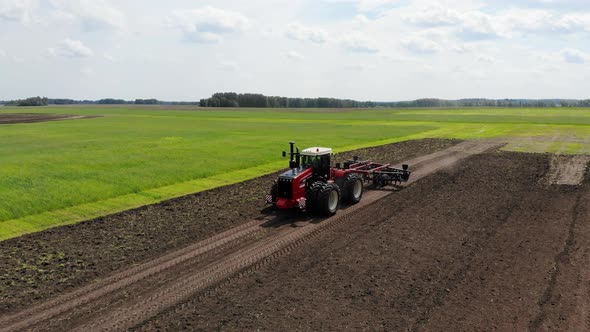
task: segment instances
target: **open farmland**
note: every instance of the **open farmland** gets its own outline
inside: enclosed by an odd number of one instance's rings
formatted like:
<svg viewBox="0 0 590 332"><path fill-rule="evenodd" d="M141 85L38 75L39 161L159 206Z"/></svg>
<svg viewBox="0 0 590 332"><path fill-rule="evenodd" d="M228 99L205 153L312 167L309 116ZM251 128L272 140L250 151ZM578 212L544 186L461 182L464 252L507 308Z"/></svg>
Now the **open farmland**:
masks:
<svg viewBox="0 0 590 332"><path fill-rule="evenodd" d="M588 158L497 151L498 141L466 141L425 139L363 149L341 156L368 155L397 164L403 161L413 166L414 172L408 185L398 190L368 190L361 203L345 208L327 220L303 214L282 213L266 208L259 198L275 175L268 176L65 227L56 228L0 242L0 282L0 331L126 330L330 330L527 330L586 330L590 327L588 263L590 252L588 213L590 182L584 171ZM562 181L576 179L580 182L561 185Z"/></svg>
<svg viewBox="0 0 590 332"><path fill-rule="evenodd" d="M419 138L502 138L510 143L504 149L520 151L575 153L590 153L590 109L566 109L354 110L339 112L328 110L195 110L181 108L52 107L33 110L37 112L95 117L84 119L0 125L0 157L3 163L0 172L0 240L58 225L68 224L194 192L240 181L274 171L284 166L284 161L278 161L278 153L287 141L295 139L300 146L317 145L332 146L338 151ZM1 108L0 113L31 113L31 109Z"/></svg>

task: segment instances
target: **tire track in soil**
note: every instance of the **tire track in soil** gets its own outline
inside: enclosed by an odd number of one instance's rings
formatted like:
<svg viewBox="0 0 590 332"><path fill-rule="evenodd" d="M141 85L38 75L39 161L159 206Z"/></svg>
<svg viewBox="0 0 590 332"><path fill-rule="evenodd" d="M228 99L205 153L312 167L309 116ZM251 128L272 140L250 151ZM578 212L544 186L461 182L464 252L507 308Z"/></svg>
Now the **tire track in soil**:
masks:
<svg viewBox="0 0 590 332"><path fill-rule="evenodd" d="M584 306L585 310L584 315L586 316L585 323L586 331L590 331L590 310L590 306L588 302L590 298L590 281L588 281L585 288L586 300L587 301ZM590 259L587 259L588 264L590 265Z"/></svg>
<svg viewBox="0 0 590 332"><path fill-rule="evenodd" d="M467 264L465 264L447 279L447 284L436 292L434 305L428 305L429 299L424 299L424 305L420 305L418 306L427 308L415 319L415 324L409 329L413 331L421 330L428 321L431 314L434 310L442 306L449 294L455 290L472 268L475 258L480 255L483 248L479 248L470 252L466 259ZM470 241L481 243L493 238L497 233L499 228L503 225L507 223L514 213L519 204L517 201L513 201L511 205L505 210L503 215L498 218L499 219L492 229L484 233L477 239L473 239Z"/></svg>
<svg viewBox="0 0 590 332"><path fill-rule="evenodd" d="M580 308L578 312L579 316L579 320L574 322L573 326L569 326L570 331L579 328L579 326L583 326L585 331L590 331L590 248L587 246L590 241L589 237L590 233L590 220L582 219L580 224L582 229L578 234L585 239L586 249L581 255L581 260L582 270L579 275L580 281L580 287L582 295L581 298ZM588 203L590 203L590 195L586 195L583 201L581 214L578 216L587 216L588 207Z"/></svg>
<svg viewBox="0 0 590 332"><path fill-rule="evenodd" d="M583 302L581 305L581 313L580 311L581 319L585 327L584 330L586 331L590 331L590 280L583 280L581 288L582 288L582 294L584 294ZM584 262L586 266L590 266L590 256L586 253ZM573 326L572 329L577 327Z"/></svg>
<svg viewBox="0 0 590 332"><path fill-rule="evenodd" d="M119 309L114 313L89 324L76 328L77 331L122 330L136 325L173 305L184 301L196 292L209 288L252 265L259 267L272 261L286 254L297 246L320 233L341 223L356 218L362 217L365 207L374 204L380 199L390 194L390 192L382 191L376 191L367 199L360 202L351 213L339 215L325 220L320 223L313 223L304 227L287 229L276 235L257 243L243 251L235 252L224 258L221 262L217 262L196 273L191 277L161 288L158 292L148 298L123 309Z"/></svg>
<svg viewBox="0 0 590 332"><path fill-rule="evenodd" d="M532 320L529 326L529 329L535 331L539 330L542 326L547 316L547 306L551 304L551 299L553 298L555 289L557 284L557 278L560 276L562 264L569 262L571 251L575 244L575 230L578 219L581 199L581 195L578 195L574 206L572 210L571 221L568 230L568 235L563 248L554 258L554 268L551 274L547 287L538 303L539 307L539 313L536 318Z"/></svg>
<svg viewBox="0 0 590 332"><path fill-rule="evenodd" d="M171 280L168 284L157 289L146 299L120 307L111 309L111 313L90 323L83 316L76 319L83 324L78 330L86 330L122 329L134 326L164 310L184 301L195 293L204 291L251 266L257 267L270 262L287 253L295 247L321 232L353 218L363 217L363 208L371 205L392 192L389 191L369 191L359 204L345 209L335 216L324 220L320 223L311 223L301 228L282 229L276 235L267 237L240 251L230 253L217 262L193 270L191 278ZM99 303L103 296L120 290L139 281L159 274L179 264L232 242L237 242L253 232L259 231L263 222L256 220L242 225L185 248L149 262L139 265L108 278L19 313L0 319L1 331L28 329L33 326L44 328L44 322L69 311L94 301ZM484 152L499 146L498 142L488 141L462 142L448 149L404 162L417 167L408 185L431 173L454 164L458 161L471 155Z"/></svg>
<svg viewBox="0 0 590 332"><path fill-rule="evenodd" d="M590 195L587 191L581 196L574 235L574 244L566 261L561 262L560 274L556 276L556 285L552 291L550 299L546 305L539 309L545 311L544 319L538 330L590 331L590 221L588 217L588 208L590 201Z"/></svg>
<svg viewBox="0 0 590 332"><path fill-rule="evenodd" d="M231 242L238 240L261 230L260 226L267 221L254 220L182 249L163 256L157 259L136 266L95 283L90 284L75 291L56 298L38 306L7 317L0 320L0 326L5 326L14 329L26 328L37 321L49 319L55 316L73 309L79 306L134 283L181 263L216 249ZM1 332L9 329L0 328Z"/></svg>

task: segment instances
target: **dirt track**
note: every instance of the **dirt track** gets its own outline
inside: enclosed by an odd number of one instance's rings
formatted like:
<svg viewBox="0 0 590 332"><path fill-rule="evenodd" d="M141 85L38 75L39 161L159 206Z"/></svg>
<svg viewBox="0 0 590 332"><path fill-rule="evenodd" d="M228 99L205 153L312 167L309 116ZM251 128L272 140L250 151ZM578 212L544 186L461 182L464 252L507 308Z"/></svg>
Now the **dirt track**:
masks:
<svg viewBox="0 0 590 332"><path fill-rule="evenodd" d="M82 119L89 118L94 118L98 116L82 116L78 115L58 114L29 113L0 113L0 125L5 124L29 123L42 122L64 120Z"/></svg>
<svg viewBox="0 0 590 332"><path fill-rule="evenodd" d="M113 328L166 329L282 330L303 329L454 330L568 328L589 327L588 306L589 219L586 207L590 201L588 180L580 187L547 186L550 164L548 156L507 153L486 153L453 165L473 153L481 153L495 144L466 142L442 152L408 161L418 168L412 178L416 183L400 192L368 191L362 203L320 222L301 215L295 217L282 215L269 215L162 257L131 268L36 307L0 317L0 326L25 329L82 330ZM239 271L249 271L244 278L233 278ZM445 165L446 171L425 177ZM224 280L222 289L214 290Z"/></svg>

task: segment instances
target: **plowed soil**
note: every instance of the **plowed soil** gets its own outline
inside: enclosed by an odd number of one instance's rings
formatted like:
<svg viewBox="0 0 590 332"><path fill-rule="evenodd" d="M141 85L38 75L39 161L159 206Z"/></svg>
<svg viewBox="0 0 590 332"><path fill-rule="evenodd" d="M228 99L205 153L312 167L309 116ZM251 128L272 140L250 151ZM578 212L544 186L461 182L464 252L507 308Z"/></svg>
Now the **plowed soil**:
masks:
<svg viewBox="0 0 590 332"><path fill-rule="evenodd" d="M454 331L511 330L561 330L590 331L590 180L587 175L581 186L546 185L552 158L547 155L494 152L471 157L454 168L428 177L364 210L361 218L342 224L295 249L276 263L268 265L209 294L162 313L139 328L146 330L265 330L269 331L298 330L372 330L395 331L403 330Z"/></svg>
<svg viewBox="0 0 590 332"><path fill-rule="evenodd" d="M254 218L264 216L266 212L263 199L276 175L272 174L234 185L199 193L69 226L60 227L0 242L0 314L10 313L37 302L74 289L140 262L146 261L211 236ZM457 141L428 139L360 150L339 155L340 160L356 155L367 156L379 161L397 162L443 149L457 143Z"/></svg>

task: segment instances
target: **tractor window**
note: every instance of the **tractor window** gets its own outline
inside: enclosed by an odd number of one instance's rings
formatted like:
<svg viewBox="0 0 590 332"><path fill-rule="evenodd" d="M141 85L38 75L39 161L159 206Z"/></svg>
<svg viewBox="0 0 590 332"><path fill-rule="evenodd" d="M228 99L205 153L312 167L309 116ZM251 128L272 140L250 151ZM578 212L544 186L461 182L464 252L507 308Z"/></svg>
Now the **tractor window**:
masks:
<svg viewBox="0 0 590 332"><path fill-rule="evenodd" d="M311 156L303 155L302 158L301 165L303 169L306 169L312 167L319 167L319 157L317 156Z"/></svg>

